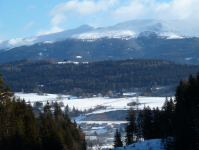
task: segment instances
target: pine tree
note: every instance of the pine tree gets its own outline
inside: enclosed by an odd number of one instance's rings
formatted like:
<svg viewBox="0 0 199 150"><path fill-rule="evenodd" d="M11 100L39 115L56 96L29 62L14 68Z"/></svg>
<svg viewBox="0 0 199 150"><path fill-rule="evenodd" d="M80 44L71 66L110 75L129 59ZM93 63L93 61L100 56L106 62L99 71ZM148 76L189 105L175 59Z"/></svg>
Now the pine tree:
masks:
<svg viewBox="0 0 199 150"><path fill-rule="evenodd" d="M118 133L118 129L116 129L116 132L114 138L114 145L112 146L117 147L122 147L123 145L122 141L121 140L121 136L119 132Z"/></svg>
<svg viewBox="0 0 199 150"><path fill-rule="evenodd" d="M46 105L43 107L44 112L47 113L51 114L51 107L49 102L47 101Z"/></svg>
<svg viewBox="0 0 199 150"><path fill-rule="evenodd" d="M144 119L143 124L143 137L145 140L152 139L153 137L153 129L152 131L153 127L153 123L152 123L153 121L152 112L150 107L148 106L149 107L144 107L143 112Z"/></svg>
<svg viewBox="0 0 199 150"><path fill-rule="evenodd" d="M141 109L138 114L137 123L137 127L136 125L137 129L137 140L140 141L141 139L142 137L143 139L143 125L144 119L143 121L144 117L143 119L144 115L143 117L143 112Z"/></svg>
<svg viewBox="0 0 199 150"><path fill-rule="evenodd" d="M6 143L5 147L3 148L8 149L12 150L10 149L17 150L26 150L30 148L32 148L28 146L25 141L25 139L26 141L25 136L21 135L23 134L20 134L18 130L17 130L14 135L12 135L9 139L8 143Z"/></svg>
<svg viewBox="0 0 199 150"><path fill-rule="evenodd" d="M26 142L30 149L30 150L33 149L31 150L37 149L41 149L41 140L39 136L39 128L35 118L35 116L33 112L33 109L31 105L28 105L27 110L27 112L24 117L25 132ZM22 102L25 103L25 101Z"/></svg>
<svg viewBox="0 0 199 150"><path fill-rule="evenodd" d="M87 150L87 142L85 138L85 135L84 137L82 146L82 150Z"/></svg>
<svg viewBox="0 0 199 150"><path fill-rule="evenodd" d="M56 121L60 121L59 117L60 118L62 114L62 111L60 107L58 105L56 101L55 106L54 114Z"/></svg>
<svg viewBox="0 0 199 150"><path fill-rule="evenodd" d="M69 114L69 108L68 104L65 108L65 113L68 114Z"/></svg>
<svg viewBox="0 0 199 150"><path fill-rule="evenodd" d="M169 136L173 136L173 127L174 111L174 103L171 97L169 102L167 97L166 96L165 102L162 108L162 112L161 127L162 133L161 131L162 138L165 138Z"/></svg>
<svg viewBox="0 0 199 150"><path fill-rule="evenodd" d="M72 123L70 117L66 114L62 114L60 107L55 103L55 115L54 119L51 112L51 108L48 102L44 107L44 113L41 113L39 118L36 119L33 110L32 106L30 104L26 104L25 100L21 100L20 98L13 97L12 98L13 94L9 92L9 88L7 84L5 84L0 75L0 149L32 150L37 149L47 150L52 149L56 149L60 150L67 149L82 149L82 143L83 139L81 137L82 131L78 128L76 122Z"/></svg>
<svg viewBox="0 0 199 150"><path fill-rule="evenodd" d="M136 128L135 117L134 112L132 108L130 108L128 112L128 115L126 119L128 122L128 124L126 128L126 136L125 141L126 145L129 145L133 143L134 141L133 137L136 132Z"/></svg>
<svg viewBox="0 0 199 150"><path fill-rule="evenodd" d="M155 109L153 109L153 138L156 139L161 138L160 134L161 120L161 113L158 107Z"/></svg>
<svg viewBox="0 0 199 150"><path fill-rule="evenodd" d="M175 108L173 112L173 103L170 99L170 101L167 105L167 109L165 109L165 115L168 119L169 117L167 116L172 116L174 117L168 127L172 127L170 130L170 135L173 136L173 140L172 141L167 139L165 147L167 149L171 149L173 148L177 150L188 150L186 149L194 150L199 148L198 140L199 121L198 113L199 105L198 107L199 102L198 85L198 75L195 80L194 78L191 74L188 81L189 82L186 82L180 81L180 83L176 90L175 99ZM174 111L174 115L172 115L173 113Z"/></svg>
<svg viewBox="0 0 199 150"><path fill-rule="evenodd" d="M14 117L12 111L13 113L13 107L12 102L11 100L14 95L13 93L10 93L10 89L11 90L7 84L3 81L2 76L4 75L0 74L0 122L0 143L3 138L7 138L9 136L13 133L13 128L12 126Z"/></svg>
<svg viewBox="0 0 199 150"><path fill-rule="evenodd" d="M54 149L62 150L63 148L63 144L62 137L60 135L59 131L57 130L51 114L47 113L44 116L42 113L40 117L41 121L41 126L40 131L42 143L42 148L43 150Z"/></svg>

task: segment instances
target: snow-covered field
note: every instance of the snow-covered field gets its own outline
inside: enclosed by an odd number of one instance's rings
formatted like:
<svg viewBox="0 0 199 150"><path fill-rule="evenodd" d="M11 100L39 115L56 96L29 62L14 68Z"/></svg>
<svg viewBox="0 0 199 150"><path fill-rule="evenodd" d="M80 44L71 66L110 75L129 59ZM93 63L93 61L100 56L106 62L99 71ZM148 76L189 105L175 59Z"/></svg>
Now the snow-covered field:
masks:
<svg viewBox="0 0 199 150"><path fill-rule="evenodd" d="M63 100L58 100L63 102L65 106L67 105L70 107L74 107L80 109L78 110L90 109L88 108L93 108L98 105L108 106L106 110L101 110L94 112L97 113L101 113L109 111L122 110L124 109L124 107L128 108L130 107L126 104L132 102L132 100L136 101L136 97L126 98L109 98L105 97L97 98L99 97L91 98L79 99L75 96L67 95L63 95ZM57 95L55 94L47 94L47 96L40 96L34 93L24 94L19 93L15 93L15 96L17 96L23 99L25 99L26 102L30 101L33 105L33 103L39 101L44 103L45 104L48 100L49 102L53 101L57 101ZM154 107L158 107L161 108L165 100L165 97L138 97L140 103L139 108L139 109L143 109L144 105L149 106L152 108Z"/></svg>
<svg viewBox="0 0 199 150"><path fill-rule="evenodd" d="M128 109L127 103L131 103L133 99L134 101L138 98L134 97L128 98L111 98L105 97L97 98L99 97L91 98L79 99L75 96L67 95L63 95L63 100L59 100L57 99L57 95L55 94L47 94L47 96L41 96L34 93L25 94L19 93L15 93L15 96L17 96L21 98L21 99L25 99L26 103L30 101L33 106L34 101L35 102L43 102L44 106L48 101L50 102L55 101L59 102L62 101L64 104L64 106L68 105L71 109L73 106L77 109L82 110L86 109L93 108L98 105L108 106L105 110L99 110L91 113L94 114L103 113L105 112L121 110ZM138 97L140 104L138 108L139 109L143 109L144 105L149 106L150 106L152 110L153 107L159 107L160 110L163 105L165 100L165 97ZM75 119L77 123L85 123L83 122L92 123L100 123L98 124L105 123L110 124L114 123L117 124L126 123L126 121L82 121L81 119L85 117L86 116L81 116L77 117L71 119ZM64 110L63 106L61 110Z"/></svg>

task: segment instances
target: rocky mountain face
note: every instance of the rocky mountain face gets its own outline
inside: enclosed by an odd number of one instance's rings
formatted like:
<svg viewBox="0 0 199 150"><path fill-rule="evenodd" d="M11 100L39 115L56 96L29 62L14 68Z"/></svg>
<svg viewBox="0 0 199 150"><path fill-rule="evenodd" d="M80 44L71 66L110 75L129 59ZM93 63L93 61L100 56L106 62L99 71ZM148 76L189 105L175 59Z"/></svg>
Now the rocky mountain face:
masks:
<svg viewBox="0 0 199 150"><path fill-rule="evenodd" d="M97 61L113 59L114 60L139 58L156 59L164 59L179 63L188 63L199 64L199 24L196 22L184 20L161 21L159 20L134 20L107 27L95 28L88 25L84 25L78 28L52 34L32 37L21 39L14 39L7 41L0 42L0 63L7 62L23 58L34 60L49 58L54 58L61 62L65 59L71 61Z"/></svg>

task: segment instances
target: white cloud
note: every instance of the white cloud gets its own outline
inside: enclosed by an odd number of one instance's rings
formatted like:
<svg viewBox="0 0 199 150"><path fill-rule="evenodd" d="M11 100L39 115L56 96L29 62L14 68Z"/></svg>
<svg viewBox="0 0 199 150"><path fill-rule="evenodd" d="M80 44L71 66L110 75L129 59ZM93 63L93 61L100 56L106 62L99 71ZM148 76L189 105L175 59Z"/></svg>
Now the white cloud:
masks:
<svg viewBox="0 0 199 150"><path fill-rule="evenodd" d="M50 30L39 30L36 35L40 35L53 33L63 31L63 29L58 27L59 24L67 19L66 15L67 16L72 14L83 15L90 15L94 13L105 11L114 6L119 0L99 0L96 2L93 0L82 0L84 1L76 0L72 0L65 3L62 3L56 6L50 11L50 15L54 17L51 19L51 23L52 27Z"/></svg>
<svg viewBox="0 0 199 150"><path fill-rule="evenodd" d="M123 5L115 10L111 13L110 17L114 19L119 20L136 19L140 17L145 18L150 17L156 19L199 19L199 16L196 14L199 14L199 10L197 6L199 5L199 0L174 0L170 2L166 3L167 2L158 2L154 0L129 0L127 4L125 5Z"/></svg>
<svg viewBox="0 0 199 150"><path fill-rule="evenodd" d="M63 29L56 26L53 27L49 30L39 30L37 33L38 37L40 35L42 35L50 34L63 31Z"/></svg>
<svg viewBox="0 0 199 150"><path fill-rule="evenodd" d="M120 7L111 13L110 17L112 17L114 19L118 20L122 19L123 20L137 18L140 16L144 15L147 11L149 9L145 6L146 4L146 2L142 0L130 0L132 1L127 1L129 2L125 5Z"/></svg>
<svg viewBox="0 0 199 150"><path fill-rule="evenodd" d="M153 19L199 19L199 10L198 8L199 4L199 0L173 0L169 2L158 2L158 0L97 0L99 1L91 0L71 0L67 2L59 4L52 9L49 14L52 16L51 23L52 27L49 31L43 30L38 31L38 35L44 34L48 34L62 31L63 29L59 27L59 24L67 20L67 17L72 15L77 17L78 16L87 16L89 17L95 15L96 17L95 21L101 17L104 22L108 18L103 17L109 17L109 21L123 21L140 18ZM105 16L101 16L100 15L102 14Z"/></svg>
<svg viewBox="0 0 199 150"><path fill-rule="evenodd" d="M34 23L34 21L31 22L22 29L26 30L31 27Z"/></svg>
<svg viewBox="0 0 199 150"><path fill-rule="evenodd" d="M118 1L119 0L99 0L96 2L93 0L85 0L81 1L77 0L71 0L71 1L64 3L62 3L56 6L51 10L51 14L54 15L60 14L60 13L77 14L75 13L82 15L89 15L93 13L95 13L101 11L107 11L109 8L114 6Z"/></svg>
<svg viewBox="0 0 199 150"><path fill-rule="evenodd" d="M54 26L56 26L63 21L67 19L66 18L65 15L61 14L56 14L58 15L55 15L51 21L51 24Z"/></svg>
<svg viewBox="0 0 199 150"><path fill-rule="evenodd" d="M169 3L156 3L154 6L154 11L159 17L164 18L173 18L171 17L178 19L199 19L199 16L196 14L199 14L199 8L198 10L199 1L197 0L174 0Z"/></svg>
<svg viewBox="0 0 199 150"><path fill-rule="evenodd" d="M27 7L28 10L36 8L36 6L35 5L31 5Z"/></svg>
<svg viewBox="0 0 199 150"><path fill-rule="evenodd" d="M75 14L83 16L90 15L99 12L101 12L109 10L109 8L113 7L119 0L99 0L96 2L93 0L85 0L81 1L77 0L72 0L65 3L62 3L56 6L51 10L50 14L53 16L54 16L51 22L53 25L57 25L62 22L66 20L66 16L70 15Z"/></svg>

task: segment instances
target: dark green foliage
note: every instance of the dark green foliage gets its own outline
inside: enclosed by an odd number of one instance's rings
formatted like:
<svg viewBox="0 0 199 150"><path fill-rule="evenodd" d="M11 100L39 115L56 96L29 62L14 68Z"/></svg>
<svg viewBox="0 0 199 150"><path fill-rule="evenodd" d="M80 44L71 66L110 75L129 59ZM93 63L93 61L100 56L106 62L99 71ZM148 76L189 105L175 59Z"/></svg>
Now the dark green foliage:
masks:
<svg viewBox="0 0 199 150"><path fill-rule="evenodd" d="M137 130L136 128L137 133L137 137L136 141L139 141L142 137L143 139L143 126L144 118L143 120L144 115L143 117L143 112L141 109L138 114L137 121L137 126L136 124Z"/></svg>
<svg viewBox="0 0 199 150"><path fill-rule="evenodd" d="M196 78L194 78L191 74L188 81L189 82L185 82L181 81L176 91L176 95L175 104L176 102L175 109L175 117L173 125L174 127L174 132L173 136L174 138L174 142L172 146L173 147L178 150L186 150L188 149L195 150L199 148L199 120L199 91L199 84L198 79L199 81L199 77L198 74Z"/></svg>
<svg viewBox="0 0 199 150"><path fill-rule="evenodd" d="M158 107L155 109L153 109L153 129L152 127L153 133L153 137L152 135L153 139L157 139L160 138L160 133L161 129L160 131L161 123L162 123L161 120L161 112Z"/></svg>
<svg viewBox="0 0 199 150"><path fill-rule="evenodd" d="M133 143L134 141L133 136L135 136L136 130L135 116L134 112L132 108L130 108L128 112L128 117L126 119L128 122L128 126L126 128L126 134L127 132L125 140L126 145L129 145Z"/></svg>
<svg viewBox="0 0 199 150"><path fill-rule="evenodd" d="M174 117L174 103L172 99L171 98L169 102L167 98L166 99L161 111L157 106L157 108L153 108L153 110L148 106L144 106L144 110L136 110L130 109L127 119L128 123L128 125L126 129L127 134L126 137L126 145L128 145L141 140L143 137L145 140L152 139L157 139L161 138L166 140L166 138L173 135L173 131L174 129L173 125ZM136 136L136 139L132 139L133 135ZM135 119L134 113L137 117Z"/></svg>
<svg viewBox="0 0 199 150"><path fill-rule="evenodd" d="M62 115L62 111L60 107L58 105L56 101L55 106L54 115L57 119L59 115L60 117Z"/></svg>
<svg viewBox="0 0 199 150"><path fill-rule="evenodd" d="M169 102L168 97L167 99L166 97L165 102L162 108L162 112L161 125L161 130L163 131L162 134L162 138L165 138L173 135L173 130L175 129L173 129L174 113L174 103L171 97Z"/></svg>
<svg viewBox="0 0 199 150"><path fill-rule="evenodd" d="M151 109L148 105L148 107L144 107L143 112L144 116L143 114L143 120L144 118L143 123L143 135L144 139L149 140L147 139L152 139L153 137L153 121L152 123L153 118L153 114Z"/></svg>
<svg viewBox="0 0 199 150"><path fill-rule="evenodd" d="M63 149L63 145L61 137L59 133L59 130L58 132L55 125L51 114L40 114L43 115L40 119L41 121L41 126L40 130L42 143L42 148L43 150L54 149L58 149L62 150Z"/></svg>
<svg viewBox="0 0 199 150"><path fill-rule="evenodd" d="M85 138L85 136L83 142L82 146L82 150L87 150L87 142Z"/></svg>
<svg viewBox="0 0 199 150"><path fill-rule="evenodd" d="M199 149L199 91L199 72L195 79L191 74L188 81L180 81L180 83L176 90L175 101L173 101L171 97L169 101L167 97L161 111L158 108L151 110L150 107L144 107L144 109L139 111L137 120L136 121L137 130L134 134L139 138L150 139L161 138L165 149L168 150L195 150ZM130 131L127 135L132 133ZM134 120L133 118L129 120Z"/></svg>
<svg viewBox="0 0 199 150"><path fill-rule="evenodd" d="M48 101L47 102L46 104L43 108L44 112L47 113L51 114L51 107Z"/></svg>
<svg viewBox="0 0 199 150"><path fill-rule="evenodd" d="M9 150L13 149L16 150L28 150L29 148L33 148L31 147L28 148L27 144L25 142L25 137L21 134L18 132L18 129L15 133L15 134L5 141L3 141L3 148Z"/></svg>
<svg viewBox="0 0 199 150"><path fill-rule="evenodd" d="M121 140L121 136L119 132L118 133L118 129L116 129L116 132L114 138L114 145L112 146L117 147L122 147L123 145L122 141Z"/></svg>
<svg viewBox="0 0 199 150"><path fill-rule="evenodd" d="M72 123L69 118L67 114L62 114L60 107L55 102L55 107L54 116L51 112L49 102L44 108L44 113L41 113L39 118L35 118L31 104L26 104L25 100L21 100L20 98L13 97L12 98L13 94L9 92L9 87L5 84L0 76L0 119L0 149L11 150L9 149L24 150L46 150L53 149L62 150L67 149L71 150L76 149L81 149L83 140L81 135L82 131L76 127L76 123Z"/></svg>
<svg viewBox="0 0 199 150"><path fill-rule="evenodd" d="M49 60L32 61L28 60L20 60L13 62L2 64L0 64L0 72L5 73L4 80L12 87L12 91L18 92L23 88L25 92L33 92L33 89L35 92L42 91L48 93L58 93L61 91L66 91L72 94L80 95L87 92L92 93L105 93L111 90L121 91L123 88L128 90L132 88L137 87L148 89L147 93L151 91L150 88L154 85L174 85L178 84L180 80L186 77L191 73L195 74L198 70L198 66L194 65L182 65L173 63L168 61L160 60L151 60L133 59L131 60L108 61L94 62L90 62L87 64L81 64L77 65L73 64L57 64L55 61ZM44 85L43 87L37 86L39 85Z"/></svg>

